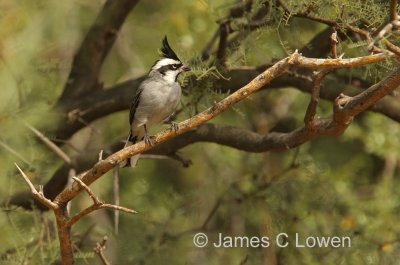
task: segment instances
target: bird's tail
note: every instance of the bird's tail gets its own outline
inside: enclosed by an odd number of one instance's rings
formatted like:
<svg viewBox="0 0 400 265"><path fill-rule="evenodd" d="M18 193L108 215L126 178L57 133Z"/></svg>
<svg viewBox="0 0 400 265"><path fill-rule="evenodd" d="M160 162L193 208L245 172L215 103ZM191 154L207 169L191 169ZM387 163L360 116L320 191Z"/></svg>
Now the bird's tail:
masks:
<svg viewBox="0 0 400 265"><path fill-rule="evenodd" d="M140 156L140 153L129 158L125 161L120 164L120 167L127 167L125 166L135 167ZM132 136L132 134L130 133L125 143L124 148L132 145L136 143L137 141L137 136Z"/></svg>

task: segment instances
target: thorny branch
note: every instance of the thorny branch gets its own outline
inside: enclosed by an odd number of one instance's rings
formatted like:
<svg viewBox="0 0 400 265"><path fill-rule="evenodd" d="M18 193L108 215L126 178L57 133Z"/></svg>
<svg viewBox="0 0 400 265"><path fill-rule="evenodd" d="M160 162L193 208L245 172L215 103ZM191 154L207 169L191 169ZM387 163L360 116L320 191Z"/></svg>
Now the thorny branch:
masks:
<svg viewBox="0 0 400 265"><path fill-rule="evenodd" d="M98 199L88 186L84 183L78 178L77 177L73 177L74 180L88 193L89 197L93 200L93 204L87 208L83 210L74 216L69 219L66 223L67 226L71 226L83 217L98 209L107 208L118 211L122 211L128 213L134 214L137 213L136 211L125 207L123 207L116 205L108 204L104 203Z"/></svg>
<svg viewBox="0 0 400 265"><path fill-rule="evenodd" d="M50 200L46 198L43 194L42 188L38 189L40 190L38 192L32 183L27 176L17 164L15 162L15 165L29 187L34 198L41 202L42 204L51 209L55 209L57 206Z"/></svg>
<svg viewBox="0 0 400 265"><path fill-rule="evenodd" d="M258 76L249 83L208 109L189 119L179 124L179 130L175 132L178 135L185 133L225 111L229 107L250 95L274 79L281 75L291 66L299 66L301 67L335 69L341 67L352 67L367 64L381 60L386 57L384 54L372 55L363 57L347 59L312 59L303 57L296 52L290 56L278 62ZM395 78L395 75L390 75L390 79L386 79L355 97L339 98L336 103L335 112L332 120L319 121L316 125L318 129L314 131L310 131L305 128L301 128L291 133L279 137L275 134L270 134L269 137L277 137L269 142L271 149L277 149L280 147L292 148L311 139L321 135L340 135L350 123L353 117L360 112L371 106L384 96L397 88L400 83L400 77ZM145 145L142 141L118 152L99 162L91 169L84 174L80 179L87 185L89 185L121 162L133 155L149 150L151 146ZM56 197L55 202L60 203L66 203L79 193L83 188L78 185L72 185ZM176 136L174 132L168 130L155 135L154 144L157 145L166 141ZM369 99L367 102L362 102L363 109L359 108L360 101ZM372 89L376 93L371 93ZM385 82L391 82L389 85ZM398 73L397 69L394 73Z"/></svg>
<svg viewBox="0 0 400 265"><path fill-rule="evenodd" d="M111 265L111 264L107 259L104 254L104 250L106 249L106 243L108 239L106 236L104 236L101 242L97 242L95 248L94 246L94 251L99 257L103 265Z"/></svg>

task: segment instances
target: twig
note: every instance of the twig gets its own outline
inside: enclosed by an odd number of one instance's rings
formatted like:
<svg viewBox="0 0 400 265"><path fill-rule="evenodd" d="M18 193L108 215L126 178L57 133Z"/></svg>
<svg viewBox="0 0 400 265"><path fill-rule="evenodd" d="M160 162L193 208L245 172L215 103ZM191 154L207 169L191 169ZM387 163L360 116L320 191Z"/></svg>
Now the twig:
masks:
<svg viewBox="0 0 400 265"><path fill-rule="evenodd" d="M391 0L390 11L390 18L393 25L393 29L396 30L398 29L399 25L397 10L397 0Z"/></svg>
<svg viewBox="0 0 400 265"><path fill-rule="evenodd" d="M397 46L390 42L390 41L386 39L385 38L384 43L386 46L388 50L392 52L398 56L400 56L400 47Z"/></svg>
<svg viewBox="0 0 400 265"><path fill-rule="evenodd" d="M347 68L358 67L364 65L375 63L382 61L389 57L394 57L394 54L388 53L381 53L364 56L354 58L350 58L342 59L343 58L329 59L308 58L301 56L297 57L296 61L298 66L306 68L319 69L330 69Z"/></svg>
<svg viewBox="0 0 400 265"><path fill-rule="evenodd" d="M227 43L228 33L229 21L225 22L222 22L220 26L220 29L219 34L220 32L219 40L219 44L216 57L217 61L221 66L225 67L226 59L226 55Z"/></svg>
<svg viewBox="0 0 400 265"><path fill-rule="evenodd" d="M201 59L204 60L205 60L209 59L211 51L212 48L214 44L218 38L220 30L220 28L218 28L215 32L211 39L210 40L207 44L203 49L201 55ZM193 59L192 62L194 62Z"/></svg>
<svg viewBox="0 0 400 265"><path fill-rule="evenodd" d="M170 157L182 163L183 167L188 167L194 163L190 159L183 157L180 153L176 152L174 152Z"/></svg>
<svg viewBox="0 0 400 265"><path fill-rule="evenodd" d="M26 158L11 147L4 142L0 140L0 145L5 149L11 153L13 154L20 159L25 163L29 165L31 165L31 164Z"/></svg>
<svg viewBox="0 0 400 265"><path fill-rule="evenodd" d="M72 177L72 179L79 183L79 185L81 185L85 190L88 194L91 199L92 199L94 205L95 204L102 204L96 196L87 185L83 183L80 179L76 177Z"/></svg>
<svg viewBox="0 0 400 265"><path fill-rule="evenodd" d="M66 222L66 226L71 226L83 217L91 213L96 210L105 208L112 209L118 211L122 211L127 213L136 214L137 212L135 210L120 206L111 204L107 204L99 200L98 198L84 182L80 179L76 177L72 177L79 185L81 187L86 191L91 199L92 199L93 203L92 205L86 208L72 217Z"/></svg>
<svg viewBox="0 0 400 265"><path fill-rule="evenodd" d="M369 50L373 49L374 45L381 39L389 32L392 30L393 26L394 25L390 22L391 23L387 23L378 33L374 38L370 44L368 46L368 50Z"/></svg>
<svg viewBox="0 0 400 265"><path fill-rule="evenodd" d="M113 194L114 204L116 205L120 205L120 194L119 175L119 166L117 166L113 168ZM119 211L114 211L114 232L117 236L118 233L119 227Z"/></svg>
<svg viewBox="0 0 400 265"><path fill-rule="evenodd" d="M106 246L105 246L108 239L107 236L104 236L102 241L101 242L97 242L95 248L94 246L94 251L99 257L103 264L104 265L111 265L111 264L107 259L104 254L104 250L106 249Z"/></svg>
<svg viewBox="0 0 400 265"><path fill-rule="evenodd" d="M28 185L34 198L41 202L44 205L51 209L57 209L58 207L58 205L54 203L43 195L42 187L41 185L38 192L32 183L23 171L17 164L18 163L14 163L17 168L24 179L25 181Z"/></svg>
<svg viewBox="0 0 400 265"><path fill-rule="evenodd" d="M335 29L333 33L332 33L330 38L331 42L331 50L333 58L337 59L337 46L338 42L337 37L337 33Z"/></svg>
<svg viewBox="0 0 400 265"><path fill-rule="evenodd" d="M69 156L59 147L55 144L42 133L38 130L32 126L25 122L22 123L29 129L51 150L66 163L69 164L71 164L71 160Z"/></svg>
<svg viewBox="0 0 400 265"><path fill-rule="evenodd" d="M315 74L312 88L311 97L306 113L304 119L305 126L310 130L314 130L315 128L315 116L316 114L320 91L322 78L323 79L330 71L331 70L324 70Z"/></svg>

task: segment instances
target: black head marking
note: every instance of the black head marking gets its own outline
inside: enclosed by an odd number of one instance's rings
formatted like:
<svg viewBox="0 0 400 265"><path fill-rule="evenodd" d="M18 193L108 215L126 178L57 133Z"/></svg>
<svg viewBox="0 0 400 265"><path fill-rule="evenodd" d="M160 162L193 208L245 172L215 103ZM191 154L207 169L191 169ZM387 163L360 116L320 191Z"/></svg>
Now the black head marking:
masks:
<svg viewBox="0 0 400 265"><path fill-rule="evenodd" d="M177 63L175 64L171 64L163 66L156 70L158 70L163 76L168 71L179 71L179 68L182 67L183 64L181 63Z"/></svg>
<svg viewBox="0 0 400 265"><path fill-rule="evenodd" d="M162 55L164 58L168 58L180 61L176 54L172 49L169 44L167 38L167 36L165 36L162 42L162 46L161 51Z"/></svg>

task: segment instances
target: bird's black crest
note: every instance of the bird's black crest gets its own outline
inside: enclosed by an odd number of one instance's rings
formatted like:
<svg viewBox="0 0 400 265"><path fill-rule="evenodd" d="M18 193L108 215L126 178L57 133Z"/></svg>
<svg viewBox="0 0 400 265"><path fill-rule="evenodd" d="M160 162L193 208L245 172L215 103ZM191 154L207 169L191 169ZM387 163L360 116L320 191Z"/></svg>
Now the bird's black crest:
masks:
<svg viewBox="0 0 400 265"><path fill-rule="evenodd" d="M169 44L166 36L165 36L162 42L162 46L161 51L162 55L164 58L168 58L176 60L180 60L179 59L176 54L172 49Z"/></svg>

